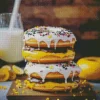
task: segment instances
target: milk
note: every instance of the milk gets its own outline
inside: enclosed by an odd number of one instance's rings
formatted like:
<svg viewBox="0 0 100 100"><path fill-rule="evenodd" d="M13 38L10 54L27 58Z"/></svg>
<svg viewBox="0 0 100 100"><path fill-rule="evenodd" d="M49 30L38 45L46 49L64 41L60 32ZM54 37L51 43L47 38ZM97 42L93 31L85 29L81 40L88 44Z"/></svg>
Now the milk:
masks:
<svg viewBox="0 0 100 100"><path fill-rule="evenodd" d="M8 28L0 28L0 59L4 60L4 61L13 63L18 62L22 60L23 60L22 53L22 49L23 41L22 43L23 37L23 29L17 28L15 28L12 30L10 32Z"/></svg>

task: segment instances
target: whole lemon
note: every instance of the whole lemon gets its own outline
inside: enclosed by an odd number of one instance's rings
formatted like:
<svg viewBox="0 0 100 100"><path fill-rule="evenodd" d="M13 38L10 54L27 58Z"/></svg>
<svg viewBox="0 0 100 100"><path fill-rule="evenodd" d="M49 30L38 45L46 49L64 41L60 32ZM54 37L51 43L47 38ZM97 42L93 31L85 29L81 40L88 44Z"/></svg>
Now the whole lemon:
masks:
<svg viewBox="0 0 100 100"><path fill-rule="evenodd" d="M86 57L79 59L77 62L77 64L82 70L79 75L80 78L90 80L100 80L100 57Z"/></svg>

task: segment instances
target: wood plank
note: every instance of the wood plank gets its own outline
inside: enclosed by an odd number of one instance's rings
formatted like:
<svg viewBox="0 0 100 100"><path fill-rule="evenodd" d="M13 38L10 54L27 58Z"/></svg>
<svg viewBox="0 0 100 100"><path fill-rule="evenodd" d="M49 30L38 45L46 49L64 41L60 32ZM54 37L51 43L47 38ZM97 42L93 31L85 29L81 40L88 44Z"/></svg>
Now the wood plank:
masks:
<svg viewBox="0 0 100 100"><path fill-rule="evenodd" d="M65 92L61 92L57 93L53 92L49 93L50 92L42 92L36 91L26 88L23 90L26 92L22 93L23 88L18 88L20 89L16 88L16 86L15 82L13 82L9 91L8 92L7 96L8 100L96 100L95 93L92 91L88 92L90 91L85 92L81 94L80 95L79 91L74 91L70 93ZM20 94L12 94L13 90L13 89L17 89L19 93Z"/></svg>

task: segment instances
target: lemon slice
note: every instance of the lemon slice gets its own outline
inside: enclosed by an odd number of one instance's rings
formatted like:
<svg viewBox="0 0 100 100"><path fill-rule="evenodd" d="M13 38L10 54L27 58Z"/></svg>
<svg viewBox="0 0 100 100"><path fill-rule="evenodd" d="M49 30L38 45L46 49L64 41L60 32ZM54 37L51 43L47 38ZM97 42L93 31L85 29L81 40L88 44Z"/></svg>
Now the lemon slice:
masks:
<svg viewBox="0 0 100 100"><path fill-rule="evenodd" d="M24 70L21 68L15 65L14 66L13 64L12 69L16 74L16 75L20 75L24 74Z"/></svg>
<svg viewBox="0 0 100 100"><path fill-rule="evenodd" d="M3 68L1 69L8 69L9 72L11 70L11 66L9 65L5 65L1 67Z"/></svg>
<svg viewBox="0 0 100 100"><path fill-rule="evenodd" d="M1 67L0 72L0 82L5 81L7 81L9 78L9 73L8 69L2 69Z"/></svg>

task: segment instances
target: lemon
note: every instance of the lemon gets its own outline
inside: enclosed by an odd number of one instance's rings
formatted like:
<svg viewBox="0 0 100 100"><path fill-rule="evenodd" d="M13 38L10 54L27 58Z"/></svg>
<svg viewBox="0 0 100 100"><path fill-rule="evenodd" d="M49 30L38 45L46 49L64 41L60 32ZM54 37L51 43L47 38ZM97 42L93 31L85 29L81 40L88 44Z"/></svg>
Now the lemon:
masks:
<svg viewBox="0 0 100 100"><path fill-rule="evenodd" d="M90 80L100 80L100 57L86 57L79 59L77 62L77 64L82 70L79 75L80 78Z"/></svg>
<svg viewBox="0 0 100 100"><path fill-rule="evenodd" d="M21 68L15 65L14 66L13 64L12 69L16 74L16 75L20 75L24 74L24 70Z"/></svg>
<svg viewBox="0 0 100 100"><path fill-rule="evenodd" d="M5 65L1 67L3 68L1 69L6 69L11 70L11 66L9 65Z"/></svg>
<svg viewBox="0 0 100 100"><path fill-rule="evenodd" d="M2 69L1 67L0 72L0 82L5 81L7 81L9 78L9 73L8 69Z"/></svg>

